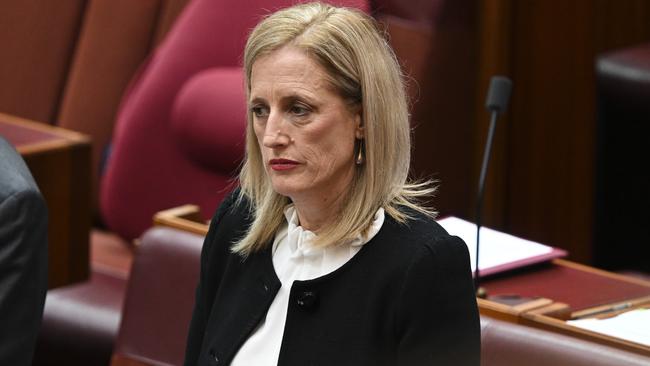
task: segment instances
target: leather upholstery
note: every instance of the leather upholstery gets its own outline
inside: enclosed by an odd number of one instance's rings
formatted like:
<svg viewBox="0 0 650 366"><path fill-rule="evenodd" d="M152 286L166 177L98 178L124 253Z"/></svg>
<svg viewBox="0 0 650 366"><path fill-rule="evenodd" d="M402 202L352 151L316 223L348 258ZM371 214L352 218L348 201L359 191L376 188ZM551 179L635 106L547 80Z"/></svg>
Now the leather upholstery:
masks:
<svg viewBox="0 0 650 366"><path fill-rule="evenodd" d="M635 112L642 113L647 116L650 112L650 106L647 102L650 98L650 43L647 43L609 53L601 56L597 62L597 72L599 84L600 96L608 99L608 102L623 104L629 108L634 108Z"/></svg>
<svg viewBox="0 0 650 366"><path fill-rule="evenodd" d="M44 3L38 0L24 0L22 1L3 1L0 5L0 43L3 49L3 54L12 56L0 58L0 78L4 86L0 89L0 111L26 118L49 123L54 121L62 87L65 83L66 72L69 66L70 54L74 48L78 29L82 19L85 0L76 0Z"/></svg>
<svg viewBox="0 0 650 366"><path fill-rule="evenodd" d="M242 126L242 117L247 112L243 87L243 76L240 67L219 67L207 69L190 78L179 91L172 109L170 125L175 143L179 149L189 160L194 161L209 171L234 172L240 164L244 154L245 141ZM206 108L205 106L213 105L217 100L221 108ZM215 121L219 121L219 132L215 133Z"/></svg>
<svg viewBox="0 0 650 366"><path fill-rule="evenodd" d="M124 358L140 360L144 359L171 365L180 365L183 361L186 339L194 301L194 289L198 281L200 254L204 237L168 228L153 228L145 233L135 259L128 286L122 321L114 352ZM114 359L113 365L120 364Z"/></svg>
<svg viewBox="0 0 650 366"><path fill-rule="evenodd" d="M650 361L648 357L624 351L571 337L510 323L503 322L492 318L482 317L481 322L482 351L481 366L512 366L516 365L537 366L555 366L560 365L583 366L635 366L648 365Z"/></svg>
<svg viewBox="0 0 650 366"><path fill-rule="evenodd" d="M45 303L44 318L36 349L33 365L44 366L77 365L106 365L110 357L114 340L119 326L122 305L126 286L126 278L112 273L96 271L92 272L90 280L81 284L64 287L49 292Z"/></svg>

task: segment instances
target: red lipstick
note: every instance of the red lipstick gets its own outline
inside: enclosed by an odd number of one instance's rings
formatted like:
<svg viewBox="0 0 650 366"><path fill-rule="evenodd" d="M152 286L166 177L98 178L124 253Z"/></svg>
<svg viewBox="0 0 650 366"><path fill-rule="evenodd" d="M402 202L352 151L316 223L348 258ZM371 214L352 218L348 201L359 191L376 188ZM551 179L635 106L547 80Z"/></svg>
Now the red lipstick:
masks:
<svg viewBox="0 0 650 366"><path fill-rule="evenodd" d="M277 171L284 171L292 169L299 165L299 162L287 159L271 159L269 162L270 167L274 170Z"/></svg>

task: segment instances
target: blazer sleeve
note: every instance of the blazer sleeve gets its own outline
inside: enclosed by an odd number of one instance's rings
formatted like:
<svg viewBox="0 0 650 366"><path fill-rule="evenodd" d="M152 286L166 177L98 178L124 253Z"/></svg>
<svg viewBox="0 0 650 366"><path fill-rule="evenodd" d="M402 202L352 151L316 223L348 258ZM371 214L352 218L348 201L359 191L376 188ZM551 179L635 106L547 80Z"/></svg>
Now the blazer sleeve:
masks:
<svg viewBox="0 0 650 366"><path fill-rule="evenodd" d="M33 188L15 194L0 202L0 345L0 365L30 365L41 321L47 286L47 267L48 263L47 246L47 207L40 193Z"/></svg>
<svg viewBox="0 0 650 366"><path fill-rule="evenodd" d="M239 190L236 190L224 199L211 221L208 233L205 238L201 253L201 258L199 280L195 294L195 302L187 338L184 366L192 366L197 364L209 315L211 309L212 299L209 293L214 293L208 288L212 285L216 285L214 277L208 282L208 273L211 269L211 258L213 258L213 251L219 246L217 242L219 238L216 233L217 229L225 214L230 211L239 194Z"/></svg>
<svg viewBox="0 0 650 366"><path fill-rule="evenodd" d="M420 253L415 256L406 273L399 300L397 315L398 353L398 365L480 365L480 323L470 267L470 262L467 247L461 239L454 236L444 235L433 239L421 248Z"/></svg>

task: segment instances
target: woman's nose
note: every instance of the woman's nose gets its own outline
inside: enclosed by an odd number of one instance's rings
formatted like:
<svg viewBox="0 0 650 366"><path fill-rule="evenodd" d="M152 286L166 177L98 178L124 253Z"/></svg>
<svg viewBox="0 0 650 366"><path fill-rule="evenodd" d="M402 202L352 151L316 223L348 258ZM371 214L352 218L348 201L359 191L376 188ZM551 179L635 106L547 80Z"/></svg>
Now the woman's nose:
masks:
<svg viewBox="0 0 650 366"><path fill-rule="evenodd" d="M280 130L274 131L266 131L263 141L264 146L271 148L274 148L286 146L292 141L293 141L287 134Z"/></svg>
<svg viewBox="0 0 650 366"><path fill-rule="evenodd" d="M263 139L263 143L265 147L273 148L282 147L287 145L293 141L283 127L281 117L271 114L268 118L264 137Z"/></svg>

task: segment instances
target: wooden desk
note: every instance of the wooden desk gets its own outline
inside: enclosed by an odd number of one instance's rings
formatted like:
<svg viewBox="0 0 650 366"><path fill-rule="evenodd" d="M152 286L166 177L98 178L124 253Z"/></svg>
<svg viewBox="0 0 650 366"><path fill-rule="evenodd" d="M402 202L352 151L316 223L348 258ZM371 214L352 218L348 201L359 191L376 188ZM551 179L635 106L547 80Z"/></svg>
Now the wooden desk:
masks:
<svg viewBox="0 0 650 366"><path fill-rule="evenodd" d="M46 201L49 213L48 241L49 249L49 288L57 287L87 279L89 274L89 235L91 223L91 140L82 134L0 113L0 135L13 144L26 162Z"/></svg>
<svg viewBox="0 0 650 366"><path fill-rule="evenodd" d="M548 263L485 279L482 284L489 294L488 299L478 299L481 314L508 321L569 335L645 355L650 357L650 347L582 329L568 324L564 320L593 309L608 305L639 300L645 304L650 304L650 282L601 270L572 262L558 259ZM541 302L528 306L524 303L517 305L507 304L498 296L507 294L514 294L527 298L545 298L547 303Z"/></svg>

